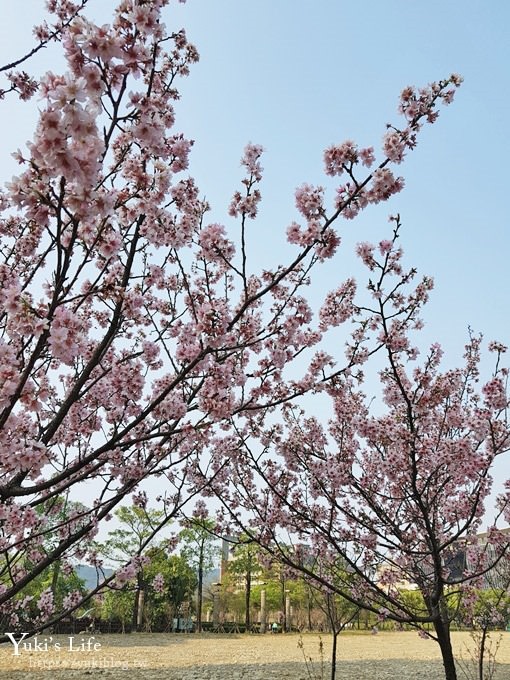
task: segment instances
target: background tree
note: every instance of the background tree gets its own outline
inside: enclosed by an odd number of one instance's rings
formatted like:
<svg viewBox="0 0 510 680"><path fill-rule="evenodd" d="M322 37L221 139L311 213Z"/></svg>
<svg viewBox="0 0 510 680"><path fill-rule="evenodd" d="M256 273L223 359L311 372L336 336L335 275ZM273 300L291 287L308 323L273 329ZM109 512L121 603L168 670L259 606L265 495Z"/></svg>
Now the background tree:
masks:
<svg viewBox="0 0 510 680"><path fill-rule="evenodd" d="M182 607L190 603L197 587L197 577L193 568L182 555L169 555L165 547L157 546L148 550L147 555L151 562L144 569L144 579L147 586L146 609L146 619L149 627L158 630L167 630L171 628L174 619L179 619Z"/></svg>
<svg viewBox="0 0 510 680"><path fill-rule="evenodd" d="M337 653L338 647L338 637L343 630L350 625L359 615L361 607L334 591L324 590L321 586L317 599L318 605L325 614L332 636L331 667L331 680L335 680L336 676ZM323 560L320 555L314 560L313 569L323 579L325 575L327 580L335 580L338 573L342 573L342 584L351 581L351 593L355 584L356 577L346 568L346 564L340 556L338 561L332 563L328 560ZM310 582L315 585L314 581Z"/></svg>
<svg viewBox="0 0 510 680"><path fill-rule="evenodd" d="M56 496L45 504L38 507L37 512L45 515L48 528L40 549L47 554L53 550L61 535L61 530L65 528L70 519L74 518L79 524L81 517L86 517L89 511L87 507L81 503L71 500L64 496ZM81 544L74 553L69 552L66 559L55 560L47 570L41 574L41 579L35 580L44 583L51 573L49 590L51 591L55 608L61 608L65 596L69 596L73 593L72 584L76 585L74 598L78 598L79 594L83 594L83 583L75 573L76 562L85 551Z"/></svg>
<svg viewBox="0 0 510 680"><path fill-rule="evenodd" d="M133 619L133 615L135 596L135 590L128 588L120 589L107 589L100 597L98 601L95 605L98 618L102 621L106 621L110 624L120 623L122 633L125 633L127 629L131 630L131 626Z"/></svg>
<svg viewBox="0 0 510 680"><path fill-rule="evenodd" d="M39 604L43 604L48 609L61 609L65 606L80 601L86 592L83 581L76 574L76 565L86 548L86 540L83 545L76 546L74 550L68 552L65 559L56 559L44 570L5 608L3 613L9 615L9 621L20 627L29 627L33 621L40 618ZM32 552L15 556L14 559L0 562L0 576L14 569L30 569L35 561L50 553L66 531L71 519L76 527L80 525L80 519L88 514L88 509L83 504L70 500L64 496L57 496L37 508L37 514L44 517L47 529Z"/></svg>
<svg viewBox="0 0 510 680"><path fill-rule="evenodd" d="M74 568L68 565L64 567L57 562L41 573L12 603L13 610L8 619L0 616L0 620L4 626L14 620L20 629L31 626L40 616L41 606L46 607L65 608L70 604L81 600L87 592L85 584Z"/></svg>
<svg viewBox="0 0 510 680"><path fill-rule="evenodd" d="M410 336L422 324L418 314L433 284L427 276L413 288L410 284L416 272L402 267L402 250L397 246L399 219L392 239L383 241L376 247L360 243L359 254L373 275L368 287L372 302L353 304L357 328L347 346L347 356L357 355L359 364L364 364L377 344L382 344L387 361L380 372L383 403L372 410L360 387L365 377L361 370L344 372L325 388L332 400L334 415L327 428L290 405L286 410L285 427L273 427L255 435L267 443L263 453L245 437L238 442L246 454L223 462L230 467L230 494L226 485L220 490L226 514L251 537L292 568L298 568L322 586L382 616L417 627L440 644L446 679L457 678L449 630L463 590L507 557L509 550L508 534L497 530L499 518L509 519L509 493L502 494L486 538L481 542L477 537L491 483L491 468L496 457L509 450L510 440L506 386L508 371L500 363L506 348L496 341L488 345L496 357L494 373L487 382L479 386L480 338L472 336L467 344L463 368L440 372L441 350L435 343L421 364ZM323 559L329 558L332 569L329 573L316 573L297 558L297 552L286 549L291 540L308 541ZM415 583L424 599L416 610L408 600L400 596L400 583ZM250 531L238 508L249 510L254 521ZM321 313L325 324L332 309L327 302ZM340 557L341 571L333 568Z"/></svg>
<svg viewBox="0 0 510 680"><path fill-rule="evenodd" d="M197 580L196 612L197 616L196 627L197 632L202 632L202 611L204 578L214 567L220 553L217 536L213 533L216 525L214 519L205 515L200 515L184 521L184 527L180 533L180 539L182 543L181 556L196 570Z"/></svg>
<svg viewBox="0 0 510 680"><path fill-rule="evenodd" d="M360 148L352 142L331 146L325 153L326 175L341 179L333 202L329 206L322 187L304 184L295 191L300 223L292 222L286 238L295 248L287 261L271 270L259 271L250 258L250 221L257 216L262 175L260 145L248 145L241 161L246 174L228 209L239 230L232 238L221 224L206 222L208 206L187 170L192 143L174 129L178 81L199 58L183 30L167 31L161 13L169 0L120 1L109 24L96 25L82 10L86 3L50 2L55 25L36 28L36 49L4 66L28 65L48 39L59 43L67 65L63 74L48 72L42 77L8 74L9 85L26 101L38 91L38 121L31 143L14 154L21 168L0 199L0 411L2 564L16 565L1 572L0 608L14 618L13 600L49 566L93 538L101 524L130 494L137 505L144 505L144 481L153 475L164 481L162 527L173 519L187 501L226 470L212 464L204 478L195 473L204 453L224 445L224 428L260 427L265 415L331 377L328 361L318 346L321 334L312 322L311 308L302 294L316 265L334 255L341 241L333 226L340 216L351 219L368 205L379 203L403 189L403 180L391 170L414 147L423 122L436 120L438 104L449 103L460 80L457 75L418 91L408 87L401 96L402 128L387 128L379 160L371 146ZM44 536L53 529L39 507L71 490L75 498L88 494L95 489L86 514L66 520L55 546L47 553L39 551ZM34 626L49 625L73 609L58 611L48 600ZM340 318L351 295L337 297ZM292 380L281 372L297 359ZM86 561L95 564L98 555L87 549ZM128 564L118 578L130 576Z"/></svg>
<svg viewBox="0 0 510 680"><path fill-rule="evenodd" d="M235 581L240 582L244 591L245 631L249 633L251 626L251 616L250 618L252 586L253 580L257 579L262 573L262 567L259 562L259 557L260 549L256 543L249 541L244 542L242 534L238 540L232 547L233 558L228 564L228 571Z"/></svg>
<svg viewBox="0 0 510 680"><path fill-rule="evenodd" d="M98 545L98 552L108 559L113 564L124 565L130 562L133 555L138 555L144 558L135 563L134 575L136 583L134 590L134 595L132 615L134 629L139 630L142 624L144 606L148 585L145 573L147 567L150 563L150 554L147 548L154 536L164 515L162 511L135 506L121 506L115 512L115 516L120 524L119 528L109 532L109 536L104 545Z"/></svg>

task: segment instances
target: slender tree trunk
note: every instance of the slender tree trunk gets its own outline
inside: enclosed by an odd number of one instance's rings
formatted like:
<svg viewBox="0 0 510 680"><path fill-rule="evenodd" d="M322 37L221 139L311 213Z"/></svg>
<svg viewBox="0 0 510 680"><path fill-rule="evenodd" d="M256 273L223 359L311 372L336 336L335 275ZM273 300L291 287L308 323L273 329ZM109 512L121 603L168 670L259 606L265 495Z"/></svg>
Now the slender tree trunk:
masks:
<svg viewBox="0 0 510 680"><path fill-rule="evenodd" d="M203 589L203 555L201 550L198 572L197 600L197 632L202 632L202 611Z"/></svg>
<svg viewBox="0 0 510 680"><path fill-rule="evenodd" d="M138 616L138 589L136 589L134 595L133 609L132 616L131 625L132 623L132 630L136 631Z"/></svg>
<svg viewBox="0 0 510 680"><path fill-rule="evenodd" d="M337 644L339 632L333 624L332 631L333 638L332 642L331 663L331 680L335 680L336 670L337 648Z"/></svg>
<svg viewBox="0 0 510 680"><path fill-rule="evenodd" d="M457 676L454 656L451 642L450 629L449 623L440 618L434 621L434 626L441 652L445 673L445 680L457 680Z"/></svg>
<svg viewBox="0 0 510 680"><path fill-rule="evenodd" d="M281 591L282 603L283 625L282 632L287 632L286 609L285 577L282 575L280 579L281 581Z"/></svg>
<svg viewBox="0 0 510 680"><path fill-rule="evenodd" d="M248 633L250 628L250 613L251 591L251 571L249 568L246 573L245 580L246 587L245 594L245 632Z"/></svg>
<svg viewBox="0 0 510 680"><path fill-rule="evenodd" d="M144 611L145 601L145 593L144 588L142 583L142 587L138 589L138 611L137 626L136 628L138 632L143 630Z"/></svg>
<svg viewBox="0 0 510 680"><path fill-rule="evenodd" d="M312 598L310 586L308 586L307 591L307 615L308 631L311 632L312 630L312 621L311 617L312 607Z"/></svg>
<svg viewBox="0 0 510 680"><path fill-rule="evenodd" d="M137 575L137 588L135 594L135 602L133 616L133 626L136 631L139 632L142 630L143 624L143 619L144 601L145 599L143 575L141 570Z"/></svg>
<svg viewBox="0 0 510 680"><path fill-rule="evenodd" d="M478 666L479 680L484 680L484 664L485 650L487 634L487 629L485 626L482 630L482 633L480 641L479 657L478 662Z"/></svg>
<svg viewBox="0 0 510 680"><path fill-rule="evenodd" d="M135 592L133 611L132 620L132 629L138 632L139 613L140 601L140 593L142 586L142 575L140 571L137 575L137 586Z"/></svg>

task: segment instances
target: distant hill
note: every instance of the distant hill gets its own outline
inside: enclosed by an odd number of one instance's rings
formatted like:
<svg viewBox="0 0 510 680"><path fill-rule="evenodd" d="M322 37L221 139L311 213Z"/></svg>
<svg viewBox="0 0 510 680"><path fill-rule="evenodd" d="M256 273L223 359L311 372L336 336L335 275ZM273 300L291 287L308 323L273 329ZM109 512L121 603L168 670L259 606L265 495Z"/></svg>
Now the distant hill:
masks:
<svg viewBox="0 0 510 680"><path fill-rule="evenodd" d="M209 572L205 575L204 576L204 586L207 586L218 582L220 578L220 570L219 568L215 568Z"/></svg>
<svg viewBox="0 0 510 680"><path fill-rule="evenodd" d="M97 576L96 569L90 565L82 564L78 564L75 569L77 576L84 581L87 590L93 590L97 585ZM220 575L219 567L209 572L204 576L204 588L219 581ZM113 569L103 567L104 574L107 577L114 573Z"/></svg>
<svg viewBox="0 0 510 680"><path fill-rule="evenodd" d="M98 584L97 580L98 576L97 575L96 568L89 565L80 564L76 566L75 571L78 577L84 581L87 590L91 590L95 588ZM103 568L104 573L106 577L110 576L113 572L113 570L108 568Z"/></svg>

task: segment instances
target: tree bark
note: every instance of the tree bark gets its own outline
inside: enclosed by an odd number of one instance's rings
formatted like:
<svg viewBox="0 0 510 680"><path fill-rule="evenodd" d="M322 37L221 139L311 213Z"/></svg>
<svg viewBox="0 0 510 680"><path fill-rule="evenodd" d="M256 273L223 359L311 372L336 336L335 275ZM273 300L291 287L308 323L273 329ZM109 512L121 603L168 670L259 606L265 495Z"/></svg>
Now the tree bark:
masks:
<svg viewBox="0 0 510 680"><path fill-rule="evenodd" d="M485 626L482 631L480 643L478 665L478 674L479 680L484 680L484 662L485 652L487 633L487 629Z"/></svg>
<svg viewBox="0 0 510 680"><path fill-rule="evenodd" d="M308 632L312 632L312 616L311 618L312 610L312 600L311 589L309 585L308 584L307 593L307 614Z"/></svg>
<svg viewBox="0 0 510 680"><path fill-rule="evenodd" d="M132 621L133 630L139 632L139 619L140 597L140 593L143 587L143 581L142 574L140 571L137 575L137 586L135 592L133 612Z"/></svg>
<svg viewBox="0 0 510 680"><path fill-rule="evenodd" d="M434 626L441 652L443 664L445 672L445 680L457 680L457 675L455 661L452 648L449 623L440 618L434 621Z"/></svg>
<svg viewBox="0 0 510 680"><path fill-rule="evenodd" d="M250 613L251 591L251 571L249 568L246 573L245 581L246 585L245 598L245 632L248 633L250 628Z"/></svg>
<svg viewBox="0 0 510 680"><path fill-rule="evenodd" d="M198 569L197 601L197 632L202 632L202 611L203 589L203 550L201 547L200 553Z"/></svg>
<svg viewBox="0 0 510 680"><path fill-rule="evenodd" d="M337 627L333 625L332 631L333 637L332 643L331 662L331 680L335 680L336 672L337 647L337 643L339 631L335 628Z"/></svg>

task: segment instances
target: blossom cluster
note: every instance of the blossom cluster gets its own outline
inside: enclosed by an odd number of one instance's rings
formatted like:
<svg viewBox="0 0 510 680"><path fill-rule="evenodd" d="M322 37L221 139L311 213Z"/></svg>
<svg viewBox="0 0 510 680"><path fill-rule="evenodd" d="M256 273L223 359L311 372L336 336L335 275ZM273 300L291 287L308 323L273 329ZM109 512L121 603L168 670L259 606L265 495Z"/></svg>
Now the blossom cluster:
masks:
<svg viewBox="0 0 510 680"><path fill-rule="evenodd" d="M282 409L283 421L277 425L250 422L251 429L257 428L258 447L250 448L243 438L244 455L233 454L231 441L216 442L212 455L228 470L219 483L224 512L273 554L284 552L286 565L304 571L307 578L401 623L443 625L436 615L437 608L451 605L450 583L455 582L455 592L462 592L462 606L468 609L470 596L474 604L475 589L490 577L502 578L501 563L507 568L508 536L494 523L482 537L478 537L492 483L491 475L494 459L509 449L507 370L499 362L507 347L492 341L488 348L497 355L494 376L480 384L481 337L470 336L462 367L444 370L441 345L433 343L423 359L412 342L413 332L420 327L420 315L433 284L428 276L415 283L415 270L404 267L402 250L398 244L400 222L396 217L394 235L376 245L360 243L357 251L371 275L368 287L372 301L358 307L355 281L350 279L328 295L320 311L321 332L350 318L357 325L348 344L349 365L325 377L335 367L334 360L322 350L315 354L310 385L318 391L318 375L325 383L324 392L331 398L333 414L327 426L290 403ZM379 374L383 400L372 409L372 396L363 394L364 373L353 369L379 348ZM297 552L279 537L283 533L305 539L314 560L314 570L304 568ZM400 583L415 583L427 605L418 609L401 596ZM510 518L510 481L497 501L501 517ZM486 611L486 620L497 621L496 611Z"/></svg>
<svg viewBox="0 0 510 680"><path fill-rule="evenodd" d="M262 146L249 143L241 161L245 175L229 206L229 214L239 220L239 239L220 223L205 220L209 207L188 170L193 143L175 128L178 78L187 75L199 56L183 30L167 32L163 11L169 0L120 0L111 23L97 25L82 12L87 1L49 0L54 23L35 28L40 45L56 40L62 46L68 69L63 73L48 72L36 81L22 73L7 76L24 100L37 89L40 95L38 121L32 141L15 155L20 170L0 196L0 426L1 469L0 542L10 568L0 572L0 614L14 617L14 600L52 560L87 559L100 566L93 538L121 500L129 496L140 510L150 502L143 482L157 476L165 490L163 502L169 518L178 513L185 495L228 481L229 467L221 456L237 462L249 437L261 435L275 412L305 392L331 389L338 418L343 419L351 447L339 466L334 455L316 456L314 470L340 491L349 472L348 463L357 452L353 420L359 397L339 388L334 358L318 346L324 331L357 316L355 281L350 279L326 296L317 320L303 292L317 263L334 255L341 241L332 222L341 214L353 217L363 206L387 199L404 186L387 165L401 161L424 117L432 120L436 101L448 99L444 84L425 93L406 93L404 111L409 122L405 132L389 131L384 140L385 159L374 170L375 150L348 142L325 152L327 175L348 175L329 214L323 186L303 183L295 193L296 206L305 224L292 223L287 238L300 249L295 257L270 271L254 272L246 247L250 219L256 218L261 199ZM287 469L281 479L291 491L298 464L291 460L310 437L324 453L329 435L312 419L306 422L305 435L286 446ZM369 322L377 342L395 353L404 352L405 329L395 321L384 338L375 317ZM58 604L47 591L29 605L38 610L37 626L52 616ZM138 554L115 574L119 588L135 577L144 562ZM386 274L399 275L399 256L392 245L380 244ZM369 354L363 344L364 325L349 359L345 376ZM404 307L419 307L425 292L394 302L399 315ZM98 488L88 507L73 505L68 499L80 491L88 494ZM397 409L400 398L387 378L387 404ZM360 163L370 173L358 182L353 173ZM71 592L63 606L77 607L79 595ZM268 464L267 478L276 481L281 470ZM321 484L313 482L310 497L321 499ZM487 386L487 399L495 405L495 386ZM204 459L211 461L205 480L201 470ZM326 512L319 504L314 510L318 522ZM293 362L299 375L288 376ZM301 502L296 484L294 503Z"/></svg>

